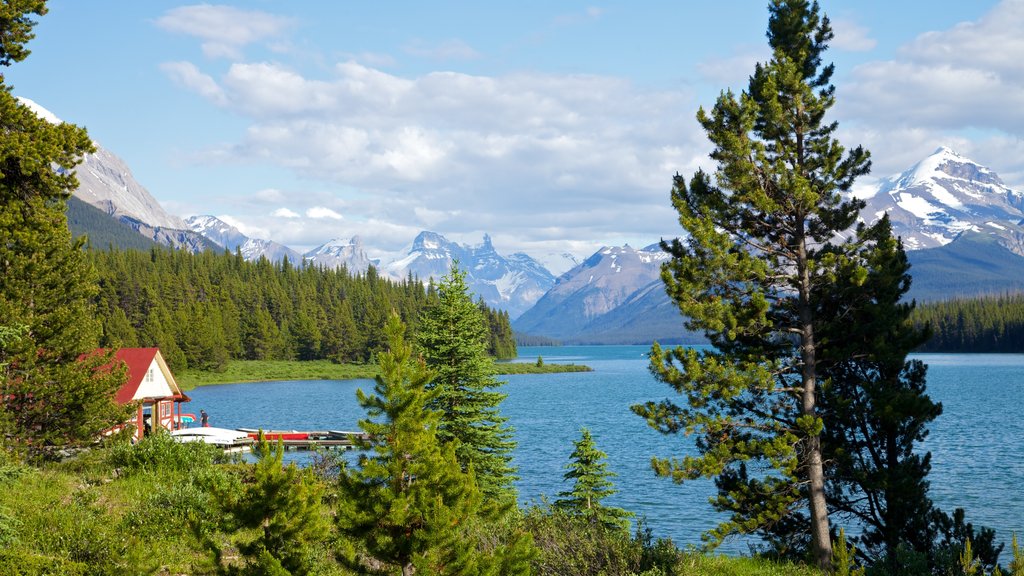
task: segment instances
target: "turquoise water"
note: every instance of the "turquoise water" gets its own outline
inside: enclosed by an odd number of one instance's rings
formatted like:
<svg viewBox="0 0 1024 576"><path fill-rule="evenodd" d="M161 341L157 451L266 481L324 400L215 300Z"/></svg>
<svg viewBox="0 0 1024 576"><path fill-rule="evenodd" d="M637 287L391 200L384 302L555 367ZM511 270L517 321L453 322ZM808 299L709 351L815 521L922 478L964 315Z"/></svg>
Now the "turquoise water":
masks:
<svg viewBox="0 0 1024 576"><path fill-rule="evenodd" d="M653 475L649 465L651 456L679 456L692 449L692 442L684 436L664 436L651 429L628 409L632 404L669 397L672 390L649 375L645 346L580 347L520 348L521 361L534 362L540 354L546 363L573 363L590 365L595 371L586 373L506 376L508 397L501 407L514 429L518 447L514 455L520 478L517 484L521 501L526 504L554 499L569 486L561 478L581 426L590 429L599 448L607 453L619 492L607 501L644 517L657 536L670 536L678 543L698 543L700 534L717 523L708 501L715 489L709 480L677 485ZM995 528L1001 540L1009 541L1012 531L1024 537L1024 355L957 355L929 354L917 356L929 365L928 392L944 405L944 414L933 424L924 448L933 453L932 497L942 508L966 507L968 521ZM298 381L212 386L192 390L190 411L207 410L212 426L275 429L313 429L356 430L363 414L354 397L357 387L369 392L374 382L367 380L345 381ZM734 542L727 549L746 551L745 544Z"/></svg>

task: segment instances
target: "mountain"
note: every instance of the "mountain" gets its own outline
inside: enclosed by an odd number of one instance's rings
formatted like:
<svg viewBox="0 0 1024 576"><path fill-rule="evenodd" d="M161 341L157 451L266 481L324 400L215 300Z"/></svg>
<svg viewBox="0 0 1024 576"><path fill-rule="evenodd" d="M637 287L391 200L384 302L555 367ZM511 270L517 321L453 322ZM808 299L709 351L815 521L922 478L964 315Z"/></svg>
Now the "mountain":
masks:
<svg viewBox="0 0 1024 576"><path fill-rule="evenodd" d="M208 215L190 216L185 221L188 227L196 233L201 235L218 246L222 250L226 250L232 252L239 251L245 260L252 261L264 257L273 262L282 261L286 256L293 264L302 261L302 256L297 252L279 243L268 240L249 238L235 227L213 216Z"/></svg>
<svg viewBox="0 0 1024 576"><path fill-rule="evenodd" d="M73 196L68 199L66 215L69 228L75 238L85 235L90 246L99 249L105 249L113 247L123 250L148 250L158 245L139 234L135 229L120 221L112 218L106 213L83 201Z"/></svg>
<svg viewBox="0 0 1024 576"><path fill-rule="evenodd" d="M97 209L134 230L145 238L162 245L197 252L216 247L203 237L191 231L182 219L166 212L156 199L136 180L123 160L93 141L96 152L85 155L75 171L80 185L73 193L74 197ZM39 117L54 124L62 123L61 119L37 103L27 98L18 97L20 102L32 110Z"/></svg>
<svg viewBox="0 0 1024 576"><path fill-rule="evenodd" d="M940 247L909 251L907 255L911 265L912 285L907 297L921 302L1020 292L1024 291L1024 257L1008 249L997 236L975 232L965 232L952 242Z"/></svg>
<svg viewBox="0 0 1024 576"><path fill-rule="evenodd" d="M304 259L311 264L327 268L339 268L343 266L353 273L361 273L366 271L370 265L376 265L376 261L369 259L358 236L346 241L335 239L308 252L304 255Z"/></svg>
<svg viewBox="0 0 1024 576"><path fill-rule="evenodd" d="M402 257L384 265L383 270L392 277L403 278L411 274L424 280L431 278L436 281L448 273L452 261L458 261L460 268L466 271L466 280L471 292L494 308L506 310L513 319L528 309L547 292L554 283L554 276L541 264L526 254L516 253L505 258L495 250L489 236L485 235L480 246L470 246L448 241L445 237L435 232L423 231L418 235Z"/></svg>
<svg viewBox="0 0 1024 576"><path fill-rule="evenodd" d="M553 287L534 306L513 322L513 328L519 333L548 337L571 343L590 343L613 344L649 343L655 339L666 341L693 340L692 335L685 334L680 315L665 293L660 277L660 266L669 257L657 244L638 250L627 246L621 247L604 247L580 264L559 277Z"/></svg>
<svg viewBox="0 0 1024 576"><path fill-rule="evenodd" d="M893 224L894 234L901 237L907 250L934 248L948 244L967 231L993 237L997 243L1018 254L1024 255L1024 195L1007 187L995 172L945 147L940 147L932 154L901 174L883 180L860 214L870 224L887 212Z"/></svg>

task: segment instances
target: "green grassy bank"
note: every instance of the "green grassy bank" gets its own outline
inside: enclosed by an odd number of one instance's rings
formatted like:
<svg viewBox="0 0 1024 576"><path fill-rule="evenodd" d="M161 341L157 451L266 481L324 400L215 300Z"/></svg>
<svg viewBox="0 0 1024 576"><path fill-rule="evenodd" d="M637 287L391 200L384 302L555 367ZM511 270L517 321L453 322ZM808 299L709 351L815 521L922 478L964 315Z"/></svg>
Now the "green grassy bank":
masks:
<svg viewBox="0 0 1024 576"><path fill-rule="evenodd" d="M326 360L304 361L261 360L232 360L220 372L193 370L189 369L176 372L175 377L179 385L186 390L200 386L217 384L282 380L338 380L374 378L378 373L378 366L374 364L337 364ZM494 366L495 374L501 375L514 374L530 374L592 371L588 366L574 364L518 363L496 362Z"/></svg>

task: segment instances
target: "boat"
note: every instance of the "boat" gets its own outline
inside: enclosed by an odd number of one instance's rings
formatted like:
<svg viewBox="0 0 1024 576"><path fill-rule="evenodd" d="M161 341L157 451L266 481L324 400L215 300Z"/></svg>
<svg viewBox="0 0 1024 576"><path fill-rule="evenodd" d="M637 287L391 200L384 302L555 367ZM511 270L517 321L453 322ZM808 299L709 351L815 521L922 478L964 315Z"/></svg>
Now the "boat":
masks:
<svg viewBox="0 0 1024 576"><path fill-rule="evenodd" d="M173 439L179 442L201 442L218 446L226 449L243 448L250 446L253 441L246 432L237 430L212 427L197 427L175 430L170 433Z"/></svg>

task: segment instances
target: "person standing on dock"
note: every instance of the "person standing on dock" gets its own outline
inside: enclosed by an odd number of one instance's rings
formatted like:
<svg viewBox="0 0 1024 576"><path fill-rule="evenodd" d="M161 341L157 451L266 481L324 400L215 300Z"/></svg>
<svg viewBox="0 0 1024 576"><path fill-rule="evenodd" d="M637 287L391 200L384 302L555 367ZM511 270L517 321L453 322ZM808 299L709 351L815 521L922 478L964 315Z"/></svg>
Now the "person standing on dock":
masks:
<svg viewBox="0 0 1024 576"><path fill-rule="evenodd" d="M208 414L204 411L206 410L200 410L201 422L201 426L204 427L209 427L209 419Z"/></svg>

